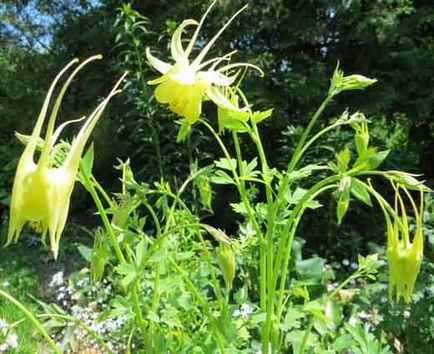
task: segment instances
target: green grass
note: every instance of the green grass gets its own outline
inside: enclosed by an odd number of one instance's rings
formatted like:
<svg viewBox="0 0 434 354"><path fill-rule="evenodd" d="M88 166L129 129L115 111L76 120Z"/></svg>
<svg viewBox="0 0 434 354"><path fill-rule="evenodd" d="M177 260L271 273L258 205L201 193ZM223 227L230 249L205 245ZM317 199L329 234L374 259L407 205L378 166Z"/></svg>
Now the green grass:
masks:
<svg viewBox="0 0 434 354"><path fill-rule="evenodd" d="M7 292L31 310L36 310L36 305L29 295L30 294L37 297L42 293L42 286L39 278L35 260L34 253L29 247L17 245L6 248L0 248L0 288ZM15 332L18 337L19 347L9 353L24 354L33 354L38 352L38 335L29 321L24 320L16 326ZM24 315L11 303L0 297L0 318L4 319L10 324L15 323L23 319Z"/></svg>

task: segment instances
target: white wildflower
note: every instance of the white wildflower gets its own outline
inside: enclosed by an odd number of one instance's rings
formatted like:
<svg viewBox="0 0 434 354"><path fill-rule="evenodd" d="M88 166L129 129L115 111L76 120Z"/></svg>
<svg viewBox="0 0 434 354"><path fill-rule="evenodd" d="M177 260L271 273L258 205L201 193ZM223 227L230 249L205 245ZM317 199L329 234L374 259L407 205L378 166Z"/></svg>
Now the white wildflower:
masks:
<svg viewBox="0 0 434 354"><path fill-rule="evenodd" d="M8 335L6 339L6 343L10 348L14 348L18 347L18 338L16 334L15 333L11 333L13 334Z"/></svg>
<svg viewBox="0 0 434 354"><path fill-rule="evenodd" d="M233 316L236 317L241 317L245 319L249 317L249 316L253 311L253 309L249 304L245 303L243 305L242 303L239 310L234 311Z"/></svg>
<svg viewBox="0 0 434 354"><path fill-rule="evenodd" d="M0 353L6 352L7 349L8 351L9 346L5 343L1 344L0 345Z"/></svg>
<svg viewBox="0 0 434 354"><path fill-rule="evenodd" d="M61 286L64 282L64 275L63 270L58 272L53 275L51 280L49 284L50 287L57 287Z"/></svg>

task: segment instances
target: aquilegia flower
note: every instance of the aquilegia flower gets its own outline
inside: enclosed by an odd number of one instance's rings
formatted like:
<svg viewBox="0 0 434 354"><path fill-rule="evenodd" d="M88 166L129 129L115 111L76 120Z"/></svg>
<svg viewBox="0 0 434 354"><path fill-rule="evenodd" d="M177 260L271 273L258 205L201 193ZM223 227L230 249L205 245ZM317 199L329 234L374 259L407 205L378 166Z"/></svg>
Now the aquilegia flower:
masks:
<svg viewBox="0 0 434 354"><path fill-rule="evenodd" d="M87 64L91 61L102 57L98 55L87 59L72 72L61 89L50 114L44 141L40 137L42 128L46 117L51 97L59 80L70 67L79 61L76 59L72 60L55 78L48 92L31 136L26 137L27 142L18 164L14 181L11 200L11 209L8 236L6 245L17 241L22 228L26 222L40 223L42 234L42 242L46 243L45 238L48 231L50 242L50 246L55 258L57 258L60 238L66 222L69 206L70 198L78 170L80 159L87 141L97 122L111 98L119 92L118 88L125 75L118 81L109 94L88 117L74 140L66 157L60 167L53 166L55 143L65 125L76 121L70 121L62 124L54 131L56 117L63 97L74 76ZM34 162L34 155L38 146L42 149L37 163Z"/></svg>
<svg viewBox="0 0 434 354"><path fill-rule="evenodd" d="M225 87L232 84L238 74L228 76L224 74L237 67L252 67L256 69L262 74L261 70L252 64L244 63L237 63L227 64L217 69L220 63L229 61L234 52L228 53L222 57L218 57L202 62L215 42L236 16L246 8L245 6L233 16L205 46L193 61L188 60L204 21L207 15L216 1L214 1L204 15L199 23L192 19L183 21L173 34L171 41L171 53L175 63L171 64L162 61L153 56L148 47L145 52L151 65L163 75L147 84L157 85L154 94L158 102L169 104L169 109L186 119L189 124L193 124L199 119L202 108L202 101L206 95L217 105L234 109L231 102L222 94L218 87ZM182 33L187 26L198 26L185 50L182 43Z"/></svg>
<svg viewBox="0 0 434 354"><path fill-rule="evenodd" d="M402 198L399 194L398 188L396 188L395 207L395 215L393 224L388 216L386 216L387 230L388 237L387 244L387 255L390 273L389 290L389 297L392 302L394 294L397 301L402 296L407 303L410 302L415 282L420 269L423 257L423 235L422 226L423 204L423 195L421 192L421 204L418 210L413 199L407 190L404 190L408 196L414 210L416 224L414 237L412 242L410 242L409 230L407 216ZM399 209L401 209L401 217L399 217Z"/></svg>

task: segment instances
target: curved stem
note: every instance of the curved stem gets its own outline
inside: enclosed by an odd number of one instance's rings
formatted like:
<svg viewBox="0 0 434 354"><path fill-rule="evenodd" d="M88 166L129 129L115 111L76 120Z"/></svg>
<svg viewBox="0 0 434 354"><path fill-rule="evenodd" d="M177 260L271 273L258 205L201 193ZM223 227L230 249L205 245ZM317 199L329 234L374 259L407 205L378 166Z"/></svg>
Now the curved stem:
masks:
<svg viewBox="0 0 434 354"><path fill-rule="evenodd" d="M25 316L29 319L36 328L46 340L49 345L55 354L61 354L60 350L52 339L47 332L43 326L33 314L22 304L12 296L6 292L0 289L0 295L7 300L17 307L19 310L23 312Z"/></svg>
<svg viewBox="0 0 434 354"><path fill-rule="evenodd" d="M331 176L319 182L306 192L302 199L298 202L291 214L284 228L282 242L279 243L278 252L275 265L275 274L272 286L273 292L276 291L276 287L278 278L278 270L282 269L278 293L278 297L276 311L276 315L277 323L279 323L281 319L283 307L284 293L287 274L289 269L289 265L293 241L294 239L298 224L306 208L306 204L310 199L314 198L326 190L337 187L334 183L340 178L336 176ZM277 340L276 337L273 341L275 347L277 344Z"/></svg>

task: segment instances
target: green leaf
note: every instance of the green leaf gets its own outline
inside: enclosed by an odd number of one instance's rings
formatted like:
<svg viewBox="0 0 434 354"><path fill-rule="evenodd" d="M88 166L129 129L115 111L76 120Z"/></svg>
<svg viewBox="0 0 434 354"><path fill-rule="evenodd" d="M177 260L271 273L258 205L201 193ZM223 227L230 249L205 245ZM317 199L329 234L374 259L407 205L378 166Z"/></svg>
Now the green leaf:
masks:
<svg viewBox="0 0 434 354"><path fill-rule="evenodd" d="M258 164L257 163L257 158L254 158L251 162L247 163L247 161L244 161L242 162L244 173L242 177L249 177L253 178L258 176L260 173L259 171L255 170Z"/></svg>
<svg viewBox="0 0 434 354"><path fill-rule="evenodd" d="M191 131L191 126L188 121L184 119L185 120L180 121L180 127L177 136L177 142L183 142Z"/></svg>
<svg viewBox="0 0 434 354"><path fill-rule="evenodd" d="M301 326L301 322L300 320L304 318L306 314L294 307L289 307L289 308L286 314L282 325L281 326L281 330L285 332L289 331L293 329L299 329Z"/></svg>
<svg viewBox="0 0 434 354"><path fill-rule="evenodd" d="M374 169L378 167L386 158L388 155L390 150L384 150L386 151L382 151L372 154L371 156L367 156L368 166L369 169Z"/></svg>
<svg viewBox="0 0 434 354"><path fill-rule="evenodd" d="M80 162L80 172L83 173L88 176L91 174L92 169L94 161L94 151L93 144L91 144L91 145L83 157Z"/></svg>
<svg viewBox="0 0 434 354"><path fill-rule="evenodd" d="M375 79L371 79L362 75L355 74L353 75L347 76L343 78L342 83L340 89L340 91L353 90L360 90L365 88L377 82L377 80Z"/></svg>
<svg viewBox="0 0 434 354"><path fill-rule="evenodd" d="M115 268L117 272L121 275L123 275L123 279L121 281L121 285L125 288L132 284L131 283L135 281L137 277L137 273L135 265L125 262Z"/></svg>
<svg viewBox="0 0 434 354"><path fill-rule="evenodd" d="M348 165L350 161L351 157L350 151L348 147L345 147L345 149L339 152L335 155L339 168L340 171L342 172L346 172Z"/></svg>
<svg viewBox="0 0 434 354"><path fill-rule="evenodd" d="M301 260L296 262L296 270L302 279L308 279L321 280L323 275L323 270L325 262L324 259L317 257Z"/></svg>
<svg viewBox="0 0 434 354"><path fill-rule="evenodd" d="M338 224L341 224L342 220L346 213L348 209L350 200L350 193L351 189L352 181L351 177L345 175L341 178L340 182L338 192L339 190L339 196L337 204L336 212L337 214Z"/></svg>
<svg viewBox="0 0 434 354"><path fill-rule="evenodd" d="M79 244L77 247L77 248L79 252L82 256L87 262L91 262L92 254L92 248L89 247L82 244Z"/></svg>
<svg viewBox="0 0 434 354"><path fill-rule="evenodd" d="M247 215L247 210L244 204L245 203L239 202L241 203L230 203L230 205L235 212L242 215Z"/></svg>
<svg viewBox="0 0 434 354"><path fill-rule="evenodd" d="M225 158L221 158L218 160L214 161L216 167L229 171L232 171L231 166L235 169L237 168L237 163L236 159L231 159L229 160Z"/></svg>
<svg viewBox="0 0 434 354"><path fill-rule="evenodd" d="M295 181L309 177L312 173L314 171L327 169L327 167L313 164L310 164L298 170L296 170L290 173L289 178L290 181Z"/></svg>
<svg viewBox="0 0 434 354"><path fill-rule="evenodd" d="M252 122L256 124L272 116L273 109L268 109L270 110L262 111L255 111L252 116L251 118Z"/></svg>
<svg viewBox="0 0 434 354"><path fill-rule="evenodd" d="M371 147L367 151L364 158L360 158L355 161L354 167L356 167L360 169L360 170L373 169L377 168L386 158L389 152L389 150L388 150L377 152L376 149Z"/></svg>
<svg viewBox="0 0 434 354"><path fill-rule="evenodd" d="M154 323L159 323L160 321L160 319L158 315L154 312L149 312L146 318L151 321L156 322Z"/></svg>
<svg viewBox="0 0 434 354"><path fill-rule="evenodd" d="M216 170L213 176L210 176L210 181L215 184L235 184L234 180L224 171L220 170Z"/></svg>
<svg viewBox="0 0 434 354"><path fill-rule="evenodd" d="M363 183L356 178L353 177L351 180L351 194L357 199L369 206L372 207L372 203L369 192L368 191Z"/></svg>
<svg viewBox="0 0 434 354"><path fill-rule="evenodd" d="M135 252L136 263L138 267L140 267L145 256L147 252L147 242L145 238L144 238L137 244Z"/></svg>

